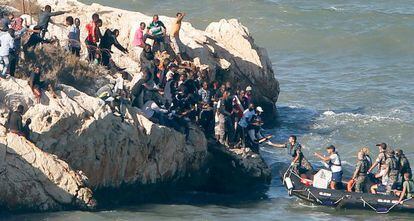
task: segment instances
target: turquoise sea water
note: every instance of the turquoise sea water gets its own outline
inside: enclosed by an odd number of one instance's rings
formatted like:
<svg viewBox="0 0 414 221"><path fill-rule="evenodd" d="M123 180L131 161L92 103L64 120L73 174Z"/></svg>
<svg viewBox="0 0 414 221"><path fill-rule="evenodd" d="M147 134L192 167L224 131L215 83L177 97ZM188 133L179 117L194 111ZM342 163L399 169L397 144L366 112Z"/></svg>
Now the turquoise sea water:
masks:
<svg viewBox="0 0 414 221"><path fill-rule="evenodd" d="M167 0L161 1L139 0L99 0L98 3L142 12L150 15L155 13L172 16L178 11L184 11L189 15L185 18L198 28L203 29L210 23L220 18L237 18L248 28L258 44L266 48L273 63L276 75L281 85L281 92L278 104L279 114L277 120L280 126L268 132L275 135L275 142L284 141L289 134L297 134L311 160L316 160L311 156L314 151L322 151L324 146L331 143L338 147L343 159L348 167L354 164L356 151L361 147L368 145L376 155L375 143L386 142L392 146L404 149L409 157L414 158L414 2L407 0L384 1L352 0L345 1L333 0L202 0ZM7 217L16 220L197 220L389 220L414 220L414 214L375 215L372 211L338 210L312 206L287 196L276 175L266 197L261 200L238 202L223 200L206 200L202 204L203 194L174 203L142 205L93 213L83 212L65 212ZM277 175L279 164L288 162L285 151L263 148L261 153ZM87 4L93 1L84 0ZM204 196L210 199L215 196Z"/></svg>

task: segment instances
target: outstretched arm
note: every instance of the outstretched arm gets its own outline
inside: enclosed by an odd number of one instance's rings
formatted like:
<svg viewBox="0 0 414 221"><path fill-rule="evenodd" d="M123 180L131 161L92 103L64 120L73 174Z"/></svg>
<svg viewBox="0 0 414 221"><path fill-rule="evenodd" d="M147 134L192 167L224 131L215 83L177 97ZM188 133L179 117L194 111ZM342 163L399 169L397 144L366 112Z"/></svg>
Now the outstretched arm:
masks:
<svg viewBox="0 0 414 221"><path fill-rule="evenodd" d="M315 151L314 156L315 156L320 159L324 161L329 161L330 160L329 156L327 157L323 156L320 154L316 152Z"/></svg>

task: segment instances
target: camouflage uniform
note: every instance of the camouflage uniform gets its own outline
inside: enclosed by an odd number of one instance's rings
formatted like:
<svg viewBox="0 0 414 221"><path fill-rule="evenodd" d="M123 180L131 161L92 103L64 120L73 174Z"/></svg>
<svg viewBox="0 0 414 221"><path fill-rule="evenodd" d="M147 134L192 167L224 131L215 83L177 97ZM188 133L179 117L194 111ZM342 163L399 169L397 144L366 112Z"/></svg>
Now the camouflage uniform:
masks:
<svg viewBox="0 0 414 221"><path fill-rule="evenodd" d="M367 172L369 168L369 163L367 159L365 157L363 160L359 160L356 166L357 175L355 183L355 192L361 193L364 192L366 181L367 176Z"/></svg>
<svg viewBox="0 0 414 221"><path fill-rule="evenodd" d="M397 159L393 156L387 156L386 164L388 167L388 177L387 192L391 191L394 187L396 183L398 180L399 168Z"/></svg>

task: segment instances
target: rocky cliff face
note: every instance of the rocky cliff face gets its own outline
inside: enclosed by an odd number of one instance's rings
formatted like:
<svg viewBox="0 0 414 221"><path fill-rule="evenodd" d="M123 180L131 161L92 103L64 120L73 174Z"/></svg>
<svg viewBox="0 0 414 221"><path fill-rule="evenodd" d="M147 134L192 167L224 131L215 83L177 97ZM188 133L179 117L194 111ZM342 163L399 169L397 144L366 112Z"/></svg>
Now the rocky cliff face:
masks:
<svg viewBox="0 0 414 221"><path fill-rule="evenodd" d="M24 119L31 118L33 122L31 126L33 143L13 134L6 134L0 126L0 158L8 159L0 163L0 186L6 191L0 195L0 204L11 210L28 209L41 211L71 208L93 208L95 193L104 194L107 189L122 193L124 187L132 187L133 192L144 186L185 180L202 190L210 190L213 186L219 191L230 192L259 183L266 183L270 177L270 172L260 156L247 150L228 150L212 141L208 142L200 130L195 126L191 126L190 139L187 143L183 134L172 129L152 123L135 108L127 108L125 123L111 113L110 109L99 100L71 87L62 84L57 87L58 98L53 98L47 91L40 104L36 104L32 93L26 81L12 78L0 81L0 109L3 114L0 121L4 125L6 112L20 104L25 105ZM264 51L255 45L246 28L234 20L227 21L223 20L204 31L195 30L189 23L184 23L181 37L188 54L199 65L208 65L214 74L225 73L225 79L239 79L233 84L241 86L252 85L259 100L268 104L269 109L273 109L278 93L278 84L273 75L269 61ZM88 6L76 1L64 0L37 0L40 5L51 4L55 10L73 10L70 15L81 18L83 26L95 12L100 13L106 27L121 28L120 42L127 45L132 41L132 36L140 21L150 22L150 17L137 13L96 5ZM127 68L135 76L140 68L133 55L121 55L115 49L114 60ZM64 28L52 24L49 31L61 39L65 36ZM240 42L240 46L229 44L230 39L225 37L226 30L233 34L233 38ZM168 26L172 18L160 17ZM56 22L63 21L64 15L55 19Z"/></svg>
<svg viewBox="0 0 414 221"><path fill-rule="evenodd" d="M71 169L67 163L57 158L56 156L43 151L31 143L15 134L5 134L6 129L0 125L0 186L1 190L0 197L0 206L7 209L14 210L28 210L43 211L58 210L70 208L92 208L96 205L92 197L92 191L86 185L86 178L80 173Z"/></svg>

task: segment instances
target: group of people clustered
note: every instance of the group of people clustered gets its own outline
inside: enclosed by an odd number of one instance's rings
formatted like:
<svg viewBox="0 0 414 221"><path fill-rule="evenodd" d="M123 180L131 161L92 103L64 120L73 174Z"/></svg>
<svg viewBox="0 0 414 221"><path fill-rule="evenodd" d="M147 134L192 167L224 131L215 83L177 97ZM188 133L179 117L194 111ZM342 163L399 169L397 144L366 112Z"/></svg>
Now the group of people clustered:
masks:
<svg viewBox="0 0 414 221"><path fill-rule="evenodd" d="M221 82L211 79L210 69L195 66L193 62L183 60L185 48L181 42L179 36L184 13L177 13L168 37L166 26L159 19L158 15L154 15L152 20L148 26L142 21L134 36L132 46L141 66L141 74L132 87L127 88L124 81L130 78L125 69L117 66L111 57L113 45L125 54L130 52L118 42L119 30L107 29L102 36L101 29L103 23L98 14L92 14L92 21L84 26L88 36L84 41L87 51L87 60L93 65L101 65L114 72L116 80L98 90L95 95L109 105L115 115L120 116L123 122L125 118L125 107L129 105L140 109L147 118L159 124L173 128L185 134L186 140L189 138L190 126L196 124L201 127L207 136L214 137L222 144L230 148L243 147L248 147L257 152L259 143L266 141L271 142L261 132L262 121L261 116L263 109L252 102L252 87L248 86L244 89L234 88L230 82ZM56 37L45 38L51 17L68 13L64 11L52 12L52 7L48 5L40 12L37 25L29 26L23 17L16 17L11 13L6 13L1 20L2 30L0 37L1 47L1 57L3 69L0 80L13 77L22 51L25 58L32 56L36 59L35 48L40 45L60 42ZM69 16L65 19L68 31L67 42L64 46L67 51L80 58L82 47L80 36L80 19ZM55 98L54 87L42 74L42 66L33 64L33 69L30 74L29 84L37 101L41 101L42 94L47 89ZM9 114L8 123L9 130L14 133L25 135L30 139L28 131L30 123L22 124L23 106L19 105L17 109ZM28 40L23 44L22 37L28 32ZM152 45L147 43L147 39L151 39Z"/></svg>
<svg viewBox="0 0 414 221"><path fill-rule="evenodd" d="M265 142L276 148L287 148L293 157L292 166L299 175L305 178L312 178L314 170L303 154L301 145L296 141L296 136L291 136L286 144L274 144L261 134L262 121L261 116L263 109L252 102L252 89L249 85L245 90L235 90L230 82L210 81L209 69L202 69L183 59L183 46L179 38L181 23L186 14L178 13L171 29L169 39L166 33L166 27L156 14L148 26L142 21L136 31L132 45L140 60L142 76L128 92L123 82L129 77L123 68L119 68L111 58L112 45L124 53L130 52L118 42L119 30L107 30L101 35L102 21L97 14L93 14L91 22L86 25L87 36L85 43L88 53L87 60L92 63L105 66L121 74L113 84L107 85L98 90L96 94L124 119L123 105L130 105L140 108L145 116L155 122L183 132L188 140L191 123L198 123L207 136L214 134L219 142L229 147L248 147L257 152L260 143ZM390 150L385 143L379 144L380 152L376 161L371 160L368 148L364 148L357 154L358 162L351 180L348 184L348 190L359 192L368 192L366 187L370 180L375 182L369 189L372 194L382 193L400 195L400 203L405 198L411 198L414 194L414 185L410 165L402 150ZM30 29L25 25L25 21L20 17L15 18L12 13L6 14L2 20L3 27L0 37L0 58L3 68L1 77L14 76L22 47L25 54L41 43L53 43L56 39L46 39L45 36L51 17L63 14L67 12L52 12L50 6L46 6L44 11L40 12L38 24ZM316 157L326 162L332 173L331 189L340 189L342 184L342 166L340 156L333 145L327 147L328 157L315 152ZM79 57L81 53L80 28L81 20L68 16L65 21L68 28L67 51ZM29 137L30 118L24 127L22 123L23 106L19 105L17 110L9 114L8 127L11 132ZM43 90L48 89L53 93L53 88L47 81L41 81L41 67L35 64L28 83L39 102ZM21 47L22 37L27 31L31 34L29 40ZM378 174L369 175L378 165ZM153 45L146 43L151 38ZM172 53L168 54L168 48L172 49Z"/></svg>
<svg viewBox="0 0 414 221"><path fill-rule="evenodd" d="M341 158L335 146L330 145L326 148L328 156L315 152L314 156L323 161L326 167L332 172L332 176L330 184L330 189L347 189L347 191L354 191L360 193L365 193L369 192L373 194L393 194L399 197L399 202L403 203L405 199L410 199L414 197L414 182L412 178L412 172L409 161L401 149L394 150L388 147L386 143L381 143L376 145L379 149L379 154L374 162L370 156L370 152L368 147L361 148L357 155L357 163L351 179L348 183L343 183L343 171ZM291 164L292 170L304 179L312 179L315 171L310 163L305 157L303 153L301 144L297 142L297 137L292 134L286 144L275 144L274 146L280 148L287 148L293 159ZM373 173L376 167L378 169L377 173Z"/></svg>

